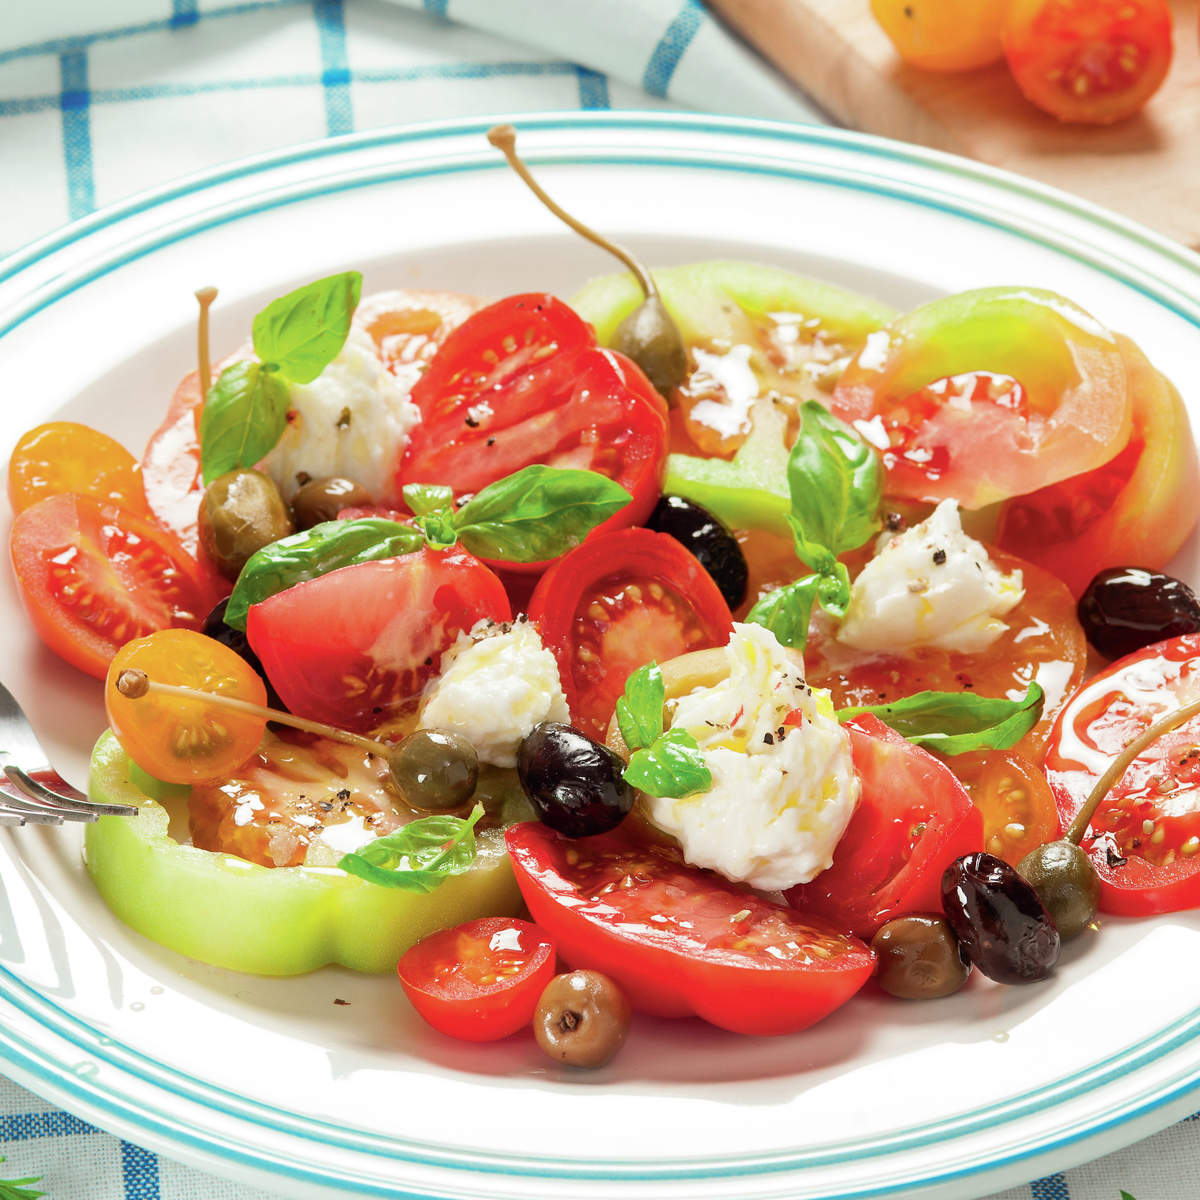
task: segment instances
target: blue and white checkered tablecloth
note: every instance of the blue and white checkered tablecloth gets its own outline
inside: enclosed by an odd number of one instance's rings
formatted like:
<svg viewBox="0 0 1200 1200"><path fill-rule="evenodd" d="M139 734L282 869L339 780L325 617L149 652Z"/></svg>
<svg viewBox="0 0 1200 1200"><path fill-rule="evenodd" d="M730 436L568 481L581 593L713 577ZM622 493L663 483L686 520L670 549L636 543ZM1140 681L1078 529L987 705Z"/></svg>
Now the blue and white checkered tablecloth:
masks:
<svg viewBox="0 0 1200 1200"><path fill-rule="evenodd" d="M819 111L716 23L697 0L105 0L0 0L0 254L131 193L239 157L299 142L410 121L538 109L680 107L802 121L823 120ZM266 1195L200 1173L108 1135L0 1077L0 1176L43 1175L42 1187L53 1200L272 1200ZM1193 1119L1109 1158L1005 1192L991 1200L1119 1200L1122 1189L1138 1200L1197 1200L1200 1193L1200 1124Z"/></svg>

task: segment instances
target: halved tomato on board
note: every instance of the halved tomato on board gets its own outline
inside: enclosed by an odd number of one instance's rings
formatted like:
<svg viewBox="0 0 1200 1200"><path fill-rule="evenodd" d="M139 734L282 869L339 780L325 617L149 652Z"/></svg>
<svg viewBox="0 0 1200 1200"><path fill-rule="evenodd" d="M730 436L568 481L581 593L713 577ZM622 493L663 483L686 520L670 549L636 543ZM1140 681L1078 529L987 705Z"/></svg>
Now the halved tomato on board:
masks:
<svg viewBox="0 0 1200 1200"><path fill-rule="evenodd" d="M635 843L620 832L570 840L539 823L529 822L510 827L505 837L517 880L533 919L554 939L563 958L573 967L599 970L614 979L637 1010L664 1017L698 1016L719 1027L750 1035L781 1035L805 1029L847 1001L870 978L875 956L861 941L822 921L771 902L710 872L684 864L677 848Z"/></svg>
<svg viewBox="0 0 1200 1200"><path fill-rule="evenodd" d="M457 549L438 551L425 547L409 555L347 566L293 586L249 607L246 634L269 679L288 709L297 714L346 728L363 729L381 725L415 699L438 666L441 654L462 632L481 620L507 621L512 616L507 596L497 576L471 555Z"/></svg>
<svg viewBox="0 0 1200 1200"><path fill-rule="evenodd" d="M43 642L73 665L98 678L105 678L109 663L123 643L169 627L199 628L216 598L197 575L195 564L169 535L137 515L83 496L64 493L38 502L17 516L12 526L10 548L15 575L29 616Z"/></svg>
<svg viewBox="0 0 1200 1200"><path fill-rule="evenodd" d="M542 577L532 595L528 611L558 663L562 683L575 726L595 739L603 741L607 724L630 673L651 660L662 662L693 650L726 645L732 630L732 617L719 589L697 559L669 536L638 527L593 537L558 561Z"/></svg>
<svg viewBox="0 0 1200 1200"><path fill-rule="evenodd" d="M846 723L855 768L862 784L861 798L834 853L833 865L810 882L790 889L785 894L789 903L803 912L816 914L867 939L887 920L910 913L941 913L941 875L957 857L980 849L983 844L983 819L960 783L944 764L873 717L865 714Z"/></svg>
<svg viewBox="0 0 1200 1200"><path fill-rule="evenodd" d="M1003 548L1051 571L1078 597L1095 575L1106 568L1134 564L1154 569L1163 567L1181 547L1200 517L1200 465L1187 411L1177 390L1130 339L1117 335L1126 365L1132 400L1132 432L1128 443L1112 460L1097 469L1006 502L999 512L995 541Z"/></svg>

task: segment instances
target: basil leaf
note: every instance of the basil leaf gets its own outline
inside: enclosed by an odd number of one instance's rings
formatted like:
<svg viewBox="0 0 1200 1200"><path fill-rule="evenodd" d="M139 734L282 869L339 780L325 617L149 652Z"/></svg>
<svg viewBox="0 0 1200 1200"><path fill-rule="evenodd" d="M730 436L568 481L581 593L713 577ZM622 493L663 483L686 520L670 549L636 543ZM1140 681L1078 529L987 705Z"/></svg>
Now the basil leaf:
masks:
<svg viewBox="0 0 1200 1200"><path fill-rule="evenodd" d="M424 534L426 542L434 549L444 549L456 544L458 537L452 509L438 508L417 519L417 524Z"/></svg>
<svg viewBox="0 0 1200 1200"><path fill-rule="evenodd" d="M460 540L467 550L479 557L517 562L537 562L552 559L581 544L589 532L630 502L631 496L624 488L604 475L592 471L531 465L481 489L453 518Z"/></svg>
<svg viewBox="0 0 1200 1200"><path fill-rule="evenodd" d="M473 829L485 811L478 803L468 818L440 815L418 819L385 836L368 843L357 851L344 855L337 865L343 870L377 885L422 893L433 892L446 878L463 873L469 869L477 853Z"/></svg>
<svg viewBox="0 0 1200 1200"><path fill-rule="evenodd" d="M911 741L950 756L983 748L1006 749L1016 744L1039 721L1044 703L1044 692L1036 682L1031 682L1025 696L1019 700L985 697L967 693L924 691L888 704L844 708L837 713L840 722L864 713L872 714Z"/></svg>
<svg viewBox="0 0 1200 1200"><path fill-rule="evenodd" d="M452 507L454 499L453 489L443 485L414 483L405 485L402 489L402 497L414 515L421 516L437 509Z"/></svg>
<svg viewBox="0 0 1200 1200"><path fill-rule="evenodd" d="M358 271L350 271L321 279L297 289L273 301L255 316L252 326L252 336L255 352L264 364L271 364L288 379L301 384L313 381L337 355L345 343L361 293L362 277Z"/></svg>
<svg viewBox="0 0 1200 1200"><path fill-rule="evenodd" d="M829 570L821 573L817 587L817 599L823 609L838 618L844 618L850 601L851 588L847 566L839 560L833 560Z"/></svg>
<svg viewBox="0 0 1200 1200"><path fill-rule="evenodd" d="M206 486L219 476L240 467L252 467L274 447L285 428L289 403L287 388L280 379L260 363L244 360L231 364L222 372L208 393L202 410L200 432L202 478Z"/></svg>
<svg viewBox="0 0 1200 1200"><path fill-rule="evenodd" d="M325 522L272 543L255 553L242 569L229 600L224 619L230 626L244 631L250 606L292 586L346 566L400 556L420 549L424 542L420 530L379 517Z"/></svg>
<svg viewBox="0 0 1200 1200"><path fill-rule="evenodd" d="M772 632L781 644L800 650L805 648L812 608L825 577L811 574L760 597L747 615L747 621L759 624Z"/></svg>
<svg viewBox="0 0 1200 1200"><path fill-rule="evenodd" d="M638 669L627 678L623 695L616 701L616 715L622 738L632 752L649 746L663 734L663 708L665 701L665 688L660 670L656 663L652 662Z"/></svg>
<svg viewBox="0 0 1200 1200"><path fill-rule="evenodd" d="M634 753L623 773L623 778L633 786L655 797L679 798L709 789L712 783L711 772L704 762L698 743L686 729L671 729L655 740L652 745Z"/></svg>
<svg viewBox="0 0 1200 1200"><path fill-rule="evenodd" d="M792 510L790 523L798 534L797 553L816 571L822 566L808 557L817 546L833 557L863 545L879 528L878 510L882 494L882 472L878 456L850 426L835 417L813 400L801 405L801 428L788 460L787 474Z"/></svg>

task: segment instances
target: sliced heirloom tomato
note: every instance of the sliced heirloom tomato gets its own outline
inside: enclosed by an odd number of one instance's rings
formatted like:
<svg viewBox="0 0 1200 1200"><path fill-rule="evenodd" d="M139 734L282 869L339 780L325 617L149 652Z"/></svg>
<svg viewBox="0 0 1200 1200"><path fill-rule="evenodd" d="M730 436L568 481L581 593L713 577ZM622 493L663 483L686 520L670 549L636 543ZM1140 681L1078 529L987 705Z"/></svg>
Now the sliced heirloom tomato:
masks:
<svg viewBox="0 0 1200 1200"><path fill-rule="evenodd" d="M670 536L641 528L615 531L588 541L556 562L539 581L530 600L528 612L557 661L564 691L575 725L593 739L603 740L610 716L630 674L649 660L663 662L690 651L726 645L732 630L732 617L719 589L697 559Z"/></svg>
<svg viewBox="0 0 1200 1200"><path fill-rule="evenodd" d="M518 884L534 920L556 941L561 955L573 967L599 970L619 984L635 1009L662 1017L698 1016L720 1028L751 1035L782 1035L809 1027L848 1000L870 978L875 958L865 944L828 924L770 902L707 871L688 866L673 847L634 843L620 832L571 840L533 821L510 827L506 839Z"/></svg>
<svg viewBox="0 0 1200 1200"><path fill-rule="evenodd" d="M482 306L483 302L474 296L448 291L417 289L401 289L373 294L363 298L355 314L355 323L365 328L376 344L385 365L402 383L411 387L452 331Z"/></svg>
<svg viewBox="0 0 1200 1200"><path fill-rule="evenodd" d="M1080 845L1088 852L1100 878L1100 910L1123 915L1144 915L1200 907L1200 716L1158 739L1137 757L1098 808ZM1052 734L1045 764L1064 828L1068 827L1098 779L1126 745L1157 720L1195 698L1200 690L1200 635L1190 634L1151 646L1116 662L1088 682L1062 712Z"/></svg>
<svg viewBox="0 0 1200 1200"><path fill-rule="evenodd" d="M402 713L437 669L441 654L462 632L481 620L507 621L512 615L504 588L493 572L472 556L458 549L438 551L425 547L409 555L343 567L290 587L249 608L246 636L284 704L295 714L347 728L364 729L379 726Z"/></svg>
<svg viewBox="0 0 1200 1200"><path fill-rule="evenodd" d="M1077 598L1100 570L1132 563L1155 569L1165 566L1180 548L1200 517L1200 472L1194 435L1180 393L1128 337L1117 338L1127 368L1132 404L1132 431L1128 443L1112 460L1097 469L1005 502L999 513L995 540L1001 547L1055 573Z"/></svg>
<svg viewBox="0 0 1200 1200"><path fill-rule="evenodd" d="M91 675L104 679L110 662L123 643L169 627L199 628L215 600L214 595L197 576L195 564L169 535L136 514L83 496L63 493L38 502L17 516L11 529L10 552L18 586L33 625L44 642L68 662Z"/></svg>
<svg viewBox="0 0 1200 1200"><path fill-rule="evenodd" d="M983 844L983 820L960 783L944 764L873 717L865 714L846 723L854 765L863 786L859 803L834 853L833 865L809 883L788 889L786 900L802 912L816 914L867 939L887 920L911 913L941 913L941 875L957 857L979 850Z"/></svg>
<svg viewBox="0 0 1200 1200"><path fill-rule="evenodd" d="M645 519L658 499L666 446L666 406L641 372L628 358L597 348L591 328L562 302L545 293L512 296L477 312L449 336L411 393L422 414L399 467L398 488L410 483L449 484L462 496L534 463L598 471L622 484L633 500L589 535L636 524ZM541 572L546 563L510 564L509 570Z"/></svg>
<svg viewBox="0 0 1200 1200"><path fill-rule="evenodd" d="M978 508L1102 466L1129 441L1131 411L1124 360L1114 337L1080 308L1056 294L1040 290L996 287L967 292L927 303L873 336L842 376L834 392L831 411L850 424L881 453L887 470L886 493L927 502L955 498L965 508Z"/></svg>

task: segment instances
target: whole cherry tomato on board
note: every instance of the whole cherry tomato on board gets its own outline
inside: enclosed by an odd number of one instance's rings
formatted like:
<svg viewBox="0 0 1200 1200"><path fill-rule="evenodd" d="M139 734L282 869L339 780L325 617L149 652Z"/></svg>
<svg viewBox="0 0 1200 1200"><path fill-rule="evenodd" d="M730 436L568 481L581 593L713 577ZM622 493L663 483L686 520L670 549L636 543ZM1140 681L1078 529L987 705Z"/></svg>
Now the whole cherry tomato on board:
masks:
<svg viewBox="0 0 1200 1200"><path fill-rule="evenodd" d="M1009 0L871 0L871 11L905 62L922 69L949 72L967 70L986 65L1004 56L1000 35Z"/></svg>

